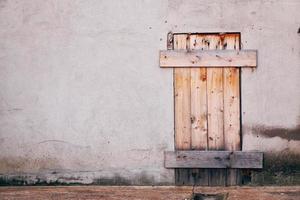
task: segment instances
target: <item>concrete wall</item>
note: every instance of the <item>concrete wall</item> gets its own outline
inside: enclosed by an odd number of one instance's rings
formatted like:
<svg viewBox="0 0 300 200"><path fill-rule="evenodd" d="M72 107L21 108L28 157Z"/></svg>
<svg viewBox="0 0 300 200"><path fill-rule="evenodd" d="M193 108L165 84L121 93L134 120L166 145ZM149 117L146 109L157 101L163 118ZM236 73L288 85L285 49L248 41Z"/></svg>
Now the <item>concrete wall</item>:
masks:
<svg viewBox="0 0 300 200"><path fill-rule="evenodd" d="M300 34L297 33L300 26L300 0L230 0L226 1L210 0L133 0L129 1L115 0L0 0L0 175L2 184L66 183L129 184L174 184L174 172L163 168L163 151L174 149L172 70L160 69L158 65L158 49L166 49L166 35L168 31L179 32L241 32L243 48L250 49L257 49L259 66L256 70L244 69L242 73L243 149L248 150L262 150L270 153L270 158L284 158L280 166L287 166L285 156L299 169L300 141Z"/></svg>

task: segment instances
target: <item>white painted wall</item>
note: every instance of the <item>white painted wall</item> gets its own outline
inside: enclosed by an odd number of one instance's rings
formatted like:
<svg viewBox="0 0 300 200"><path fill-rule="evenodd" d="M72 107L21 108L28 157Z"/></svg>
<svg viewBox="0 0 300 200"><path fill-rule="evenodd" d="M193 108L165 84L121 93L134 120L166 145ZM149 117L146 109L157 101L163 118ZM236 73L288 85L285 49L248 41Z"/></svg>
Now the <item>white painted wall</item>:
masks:
<svg viewBox="0 0 300 200"><path fill-rule="evenodd" d="M109 183L120 180L129 184L172 184L174 180L173 170L166 170L163 166L163 150L172 150L174 145L173 116L173 95L172 70L160 69L158 65L158 50L166 48L166 35L168 31L179 32L241 32L243 49L257 49L259 53L257 70L243 69L242 76L243 143L244 150L254 150L275 151L287 149L294 152L300 152L298 140L262 136L255 132L256 128L263 129L281 128L292 129L300 125L300 36L297 32L300 26L300 0L231 0L227 1L209 0L133 0L129 1L115 0L0 0L0 175L25 175L34 182L37 176L47 181L94 183Z"/></svg>

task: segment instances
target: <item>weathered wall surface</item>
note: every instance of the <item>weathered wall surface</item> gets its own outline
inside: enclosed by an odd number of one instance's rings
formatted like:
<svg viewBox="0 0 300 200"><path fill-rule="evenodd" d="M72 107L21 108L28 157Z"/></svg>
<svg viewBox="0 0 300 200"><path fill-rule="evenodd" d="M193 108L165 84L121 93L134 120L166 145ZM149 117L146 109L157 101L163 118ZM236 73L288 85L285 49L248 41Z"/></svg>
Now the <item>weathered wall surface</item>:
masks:
<svg viewBox="0 0 300 200"><path fill-rule="evenodd" d="M174 172L163 168L163 150L173 150L173 95L172 70L163 70L158 67L158 50L166 48L166 35L168 31L179 32L241 32L243 48L257 49L259 66L256 70L244 69L242 73L242 95L243 149L248 150L261 150L268 152L267 161L271 167L276 163L276 170L292 174L299 169L300 139L300 36L297 32L300 26L300 2L296 0L247 0L243 1L231 0L227 1L207 0L134 1L59 0L30 0L26 1L8 0L0 0L0 174L3 183L21 184L26 183L87 183L110 184L172 184L174 180ZM286 183L296 182L292 176L287 176ZM268 182L265 180L258 180L261 175L251 176L258 182ZM273 178L270 182L277 183ZM269 175L275 175L272 170Z"/></svg>

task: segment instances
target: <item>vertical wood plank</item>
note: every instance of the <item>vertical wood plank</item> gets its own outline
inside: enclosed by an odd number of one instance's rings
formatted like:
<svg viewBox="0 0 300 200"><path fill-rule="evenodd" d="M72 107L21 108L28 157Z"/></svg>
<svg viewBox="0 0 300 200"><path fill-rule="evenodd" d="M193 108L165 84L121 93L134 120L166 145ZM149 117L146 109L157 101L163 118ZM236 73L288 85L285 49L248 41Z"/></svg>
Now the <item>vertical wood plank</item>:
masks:
<svg viewBox="0 0 300 200"><path fill-rule="evenodd" d="M191 131L192 143L192 150L207 150L208 145L207 144L207 98L206 93L207 93L206 89L207 85L206 82L206 68L191 68L191 117L192 127ZM208 170L204 169L193 169L193 175L195 180L194 184L199 185L208 185ZM205 47L202 42L203 36L201 35L195 34L190 36L190 49L201 49Z"/></svg>
<svg viewBox="0 0 300 200"><path fill-rule="evenodd" d="M225 150L224 141L224 130L223 132L224 124L224 114L223 109L224 111L223 100L223 68L207 68L207 88L208 122L208 146L209 150ZM226 169L209 169L209 185L213 186L218 185L226 185ZM208 35L205 42L209 44L207 48L211 50L216 49L221 49L221 40L219 35Z"/></svg>
<svg viewBox="0 0 300 200"><path fill-rule="evenodd" d="M175 150L189 150L191 147L191 88L190 90L191 84L190 85L191 77L191 71L189 68L181 69L183 68L174 69L174 92L175 116ZM191 169L175 169L175 185L183 185L187 184L191 181L190 178ZM178 35L174 35L174 49L186 49L187 45L187 34L182 34Z"/></svg>
<svg viewBox="0 0 300 200"><path fill-rule="evenodd" d="M192 127L191 131L192 141L192 149L199 150L207 150L207 102L206 89L207 85L206 80L206 68L191 68L191 115ZM190 45L191 49L199 49L203 48L201 41L204 36L196 35L190 35Z"/></svg>
<svg viewBox="0 0 300 200"><path fill-rule="evenodd" d="M229 150L236 151L241 150L241 145L240 140L241 142L240 129L240 75L239 68L224 68L224 124L225 146L225 150ZM240 34L228 34L221 39L221 43L222 49L240 49ZM240 183L240 170L234 169L227 169L227 185L236 185Z"/></svg>
<svg viewBox="0 0 300 200"><path fill-rule="evenodd" d="M175 146L177 150L189 150L191 146L191 122L190 115L191 117L190 111L191 113L190 104L191 99L190 96L190 72L191 72L189 68L181 69L183 68L174 69L174 76L175 106ZM187 34L181 34L179 35L174 35L174 49L185 49L187 44L186 43Z"/></svg>
<svg viewBox="0 0 300 200"><path fill-rule="evenodd" d="M192 149L199 150L207 150L207 115L206 92L206 69L204 68L193 68L195 69L191 69L191 122L192 127L191 131L192 141L191 146L192 144Z"/></svg>

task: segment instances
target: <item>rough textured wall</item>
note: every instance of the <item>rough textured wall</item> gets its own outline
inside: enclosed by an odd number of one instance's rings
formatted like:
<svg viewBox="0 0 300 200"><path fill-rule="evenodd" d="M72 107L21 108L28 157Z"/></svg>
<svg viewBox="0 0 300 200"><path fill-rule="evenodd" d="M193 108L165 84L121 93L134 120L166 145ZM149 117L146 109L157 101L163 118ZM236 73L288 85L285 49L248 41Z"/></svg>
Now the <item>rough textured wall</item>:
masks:
<svg viewBox="0 0 300 200"><path fill-rule="evenodd" d="M252 180L262 183L274 183L285 180L287 184L297 181L292 174L299 170L300 138L299 128L300 120L300 36L297 32L300 26L300 2L296 0L231 0L227 1L207 0L120 1L114 0L30 0L26 1L8 0L0 0L0 172L3 184L62 183L135 184L172 184L174 180L173 170L163 169L163 150L173 150L173 95L172 70L158 68L158 50L166 48L166 35L168 31L179 32L241 32L243 48L259 50L258 65L256 70L242 69L242 98L243 146L244 150L262 150L268 152L266 159L267 168L275 170L251 175ZM280 170L288 174L281 179L273 179L274 175L281 177Z"/></svg>
<svg viewBox="0 0 300 200"><path fill-rule="evenodd" d="M33 178L38 173L42 180L53 181L59 177L59 181L91 183L132 183L136 184L169 183L173 181L173 172L163 168L163 150L173 148L173 126L172 73L162 70L158 66L158 50L165 47L165 42L160 40L168 33L165 24L167 9L167 1L115 1L33 0L27 1L1 0L0 9L0 77L1 113L0 124L0 173L5 174L31 173Z"/></svg>

